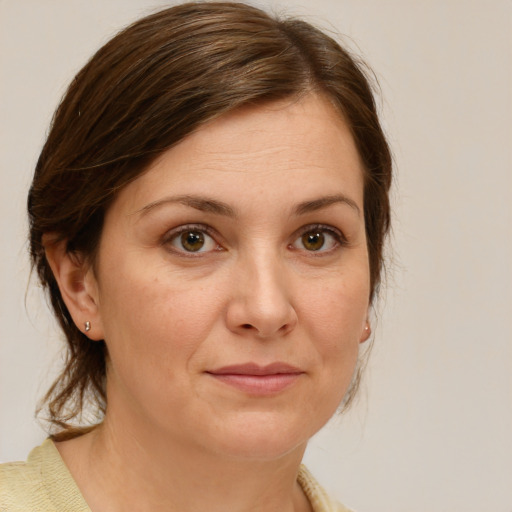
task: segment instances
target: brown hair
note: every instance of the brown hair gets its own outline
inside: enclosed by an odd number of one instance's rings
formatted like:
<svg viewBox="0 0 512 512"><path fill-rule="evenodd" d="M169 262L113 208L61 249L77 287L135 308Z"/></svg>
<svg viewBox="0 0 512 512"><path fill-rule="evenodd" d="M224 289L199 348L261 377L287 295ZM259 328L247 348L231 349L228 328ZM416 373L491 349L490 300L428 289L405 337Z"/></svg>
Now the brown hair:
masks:
<svg viewBox="0 0 512 512"><path fill-rule="evenodd" d="M389 228L390 212L388 193L391 181L391 156L379 122L371 89L360 65L331 38L306 22L295 19L277 19L256 8L241 3L223 2L192 2L165 9L140 20L122 31L98 51L73 80L54 116L49 134L38 161L28 199L31 258L43 285L48 291L53 308L67 339L68 351L65 367L45 397L51 423L58 429L69 429L71 420L80 419L86 400L91 400L100 416L106 408L105 386L106 350L104 342L91 342L74 324L61 296L58 286L46 259L42 239L44 233L52 233L67 242L67 250L93 261L100 237L105 213L118 191L141 174L155 158L205 123L241 106L273 101L314 91L327 97L343 116L351 130L365 168L364 208L368 245L372 300L380 280L384 239Z"/></svg>

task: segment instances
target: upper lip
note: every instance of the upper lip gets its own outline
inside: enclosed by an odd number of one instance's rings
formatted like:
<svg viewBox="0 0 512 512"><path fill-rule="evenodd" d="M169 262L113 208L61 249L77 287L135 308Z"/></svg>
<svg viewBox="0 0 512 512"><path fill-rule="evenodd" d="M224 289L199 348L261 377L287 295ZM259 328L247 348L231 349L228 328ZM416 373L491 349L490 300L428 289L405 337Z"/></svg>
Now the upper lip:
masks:
<svg viewBox="0 0 512 512"><path fill-rule="evenodd" d="M207 373L218 375L254 375L259 376L283 374L296 374L303 373L303 371L296 367L286 363L280 362L276 362L266 365L259 365L255 363L247 363L236 365L231 365L208 371Z"/></svg>

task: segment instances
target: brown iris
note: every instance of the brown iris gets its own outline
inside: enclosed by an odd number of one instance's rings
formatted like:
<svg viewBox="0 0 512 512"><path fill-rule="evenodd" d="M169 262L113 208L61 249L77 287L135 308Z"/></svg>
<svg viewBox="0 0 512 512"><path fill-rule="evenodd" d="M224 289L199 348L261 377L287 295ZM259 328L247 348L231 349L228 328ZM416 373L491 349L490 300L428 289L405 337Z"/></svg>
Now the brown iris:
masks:
<svg viewBox="0 0 512 512"><path fill-rule="evenodd" d="M312 251L317 251L321 249L324 245L325 241L325 236L320 232L307 232L302 235L302 241L303 245L307 250Z"/></svg>
<svg viewBox="0 0 512 512"><path fill-rule="evenodd" d="M190 252L196 252L203 248L205 242L205 238L203 233L199 231L188 231L181 234L181 243L184 249Z"/></svg>

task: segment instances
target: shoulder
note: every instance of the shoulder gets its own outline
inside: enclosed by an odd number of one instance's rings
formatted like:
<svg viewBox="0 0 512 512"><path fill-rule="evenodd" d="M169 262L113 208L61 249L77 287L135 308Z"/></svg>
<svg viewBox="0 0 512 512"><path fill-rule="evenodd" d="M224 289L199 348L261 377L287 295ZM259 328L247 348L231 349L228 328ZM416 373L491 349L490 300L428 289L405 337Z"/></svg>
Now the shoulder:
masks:
<svg viewBox="0 0 512 512"><path fill-rule="evenodd" d="M44 445L48 442L45 443L31 452L26 462L14 462L0 465L0 510L9 512L20 511L44 510L47 511L53 510L46 494L45 488L42 482L41 466L40 462L48 448Z"/></svg>
<svg viewBox="0 0 512 512"><path fill-rule="evenodd" d="M47 439L44 443L31 451L26 462L13 462L0 465L0 512L61 512L69 510L84 512L90 512L52 441Z"/></svg>
<svg viewBox="0 0 512 512"><path fill-rule="evenodd" d="M353 512L353 511L330 497L305 466L301 464L298 476L298 481L302 489L309 500L310 501L313 512Z"/></svg>

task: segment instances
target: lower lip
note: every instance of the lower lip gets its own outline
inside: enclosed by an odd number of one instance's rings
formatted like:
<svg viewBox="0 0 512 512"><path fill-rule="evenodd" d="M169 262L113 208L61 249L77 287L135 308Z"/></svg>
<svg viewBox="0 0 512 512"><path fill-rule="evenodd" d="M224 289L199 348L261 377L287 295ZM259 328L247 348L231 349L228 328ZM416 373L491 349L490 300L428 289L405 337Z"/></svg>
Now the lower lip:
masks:
<svg viewBox="0 0 512 512"><path fill-rule="evenodd" d="M287 373L285 374L257 375L237 374L209 374L214 378L241 391L254 395L260 395L260 396L276 394L292 386L300 377L301 373Z"/></svg>

